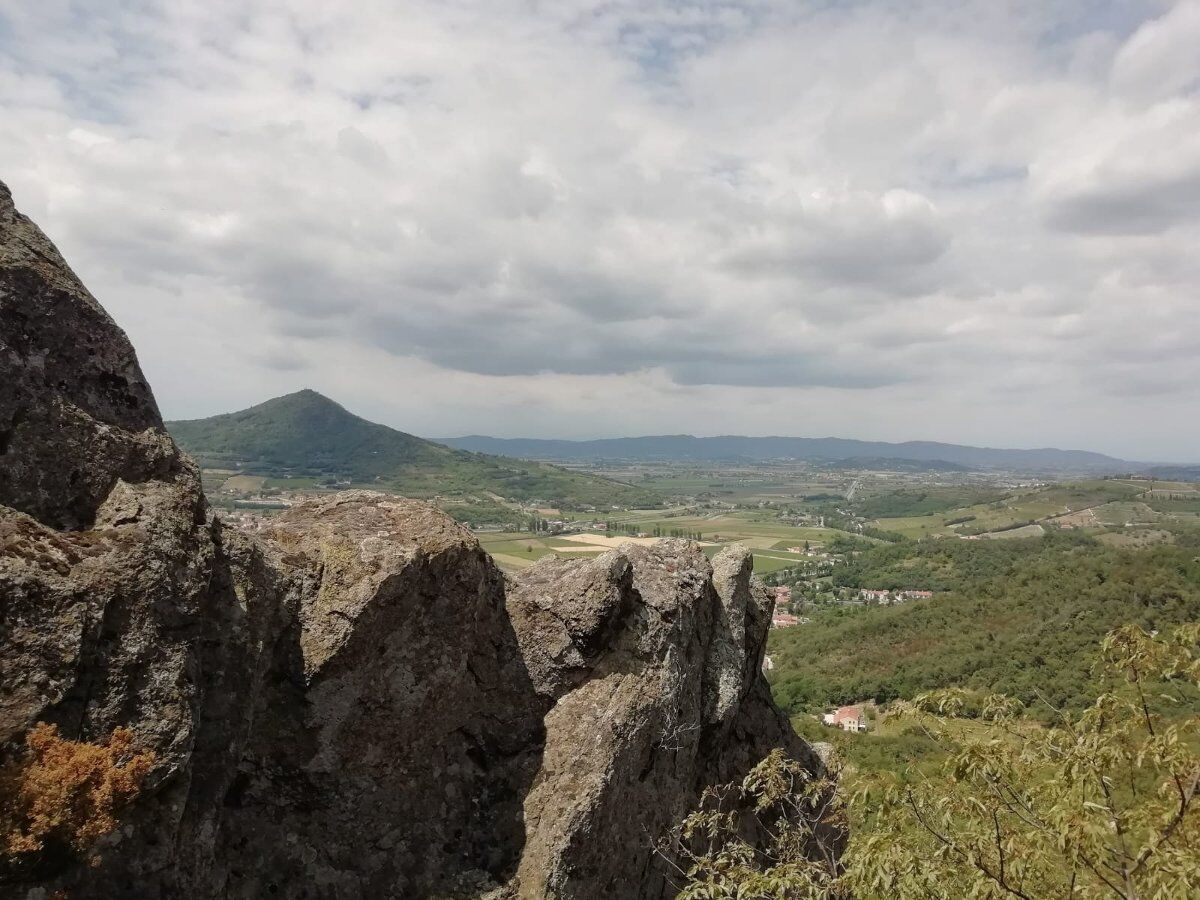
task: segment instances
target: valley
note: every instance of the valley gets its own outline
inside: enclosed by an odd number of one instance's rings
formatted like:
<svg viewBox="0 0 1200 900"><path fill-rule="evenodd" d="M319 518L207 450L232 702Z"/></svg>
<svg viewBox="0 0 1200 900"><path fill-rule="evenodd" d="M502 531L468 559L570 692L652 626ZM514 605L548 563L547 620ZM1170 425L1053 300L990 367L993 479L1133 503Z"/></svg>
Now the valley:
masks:
<svg viewBox="0 0 1200 900"><path fill-rule="evenodd" d="M733 543L749 549L754 571L776 595L776 627L770 631L768 680L777 701L809 738L832 737L863 765L903 770L929 749L888 721L891 705L931 690L1002 691L1030 705L1031 726L1050 708L1079 708L1098 688L1092 671L1102 636L1125 623L1155 630L1200 618L1200 484L1132 473L1082 477L1075 471L981 468L913 459L671 459L640 452L624 458L583 458L577 450L549 459L523 459L451 448L362 420L316 392L304 391L237 413L197 422L168 423L173 434L202 464L205 491L231 524L254 532L294 505L342 490L364 488L427 499L470 527L500 569L512 576L547 558L587 560L626 543L645 546L664 536L688 539L710 558ZM819 723L824 710L849 704L870 710L868 732L848 737ZM1200 712L1199 699L1182 710Z"/></svg>
<svg viewBox="0 0 1200 900"><path fill-rule="evenodd" d="M1200 0L1087 3L679 0L486 3L81 3L0 2L0 742L0 900L1200 900L1200 94Z"/></svg>
<svg viewBox="0 0 1200 900"><path fill-rule="evenodd" d="M390 468L358 466L353 454L334 463L296 453L286 459L230 442L222 454L203 454L205 489L233 523L252 531L293 504L357 486L426 497L473 530L482 548L511 580L548 558L589 560L622 545L646 546L663 537L685 538L710 559L730 544L748 548L754 572L774 595L775 611L762 668L774 699L801 737L832 746L850 784L942 778L958 746L995 740L991 726L979 719L990 695L1001 693L1022 705L1001 736L1012 745L1047 740L1062 716L1080 715L1106 686L1099 660L1105 635L1130 624L1152 635L1200 620L1200 484L1142 473L986 467L881 457L835 460L755 459L580 458L576 452L537 460L451 449L425 441L439 463L391 461ZM961 714L938 722L940 737L912 723L911 703L938 691L958 692ZM1174 686L1173 701L1151 698L1148 709L1163 721L1183 724L1200 716L1200 691L1186 683ZM861 839L885 832L886 824L860 809L854 822ZM291 423L296 448L323 445L301 421Z"/></svg>

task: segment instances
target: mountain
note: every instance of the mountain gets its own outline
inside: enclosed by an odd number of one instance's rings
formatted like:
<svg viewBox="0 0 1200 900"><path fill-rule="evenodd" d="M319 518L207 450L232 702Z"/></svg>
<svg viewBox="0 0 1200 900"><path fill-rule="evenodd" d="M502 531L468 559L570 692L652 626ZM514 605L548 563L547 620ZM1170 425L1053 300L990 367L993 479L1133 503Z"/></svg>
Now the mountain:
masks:
<svg viewBox="0 0 1200 900"><path fill-rule="evenodd" d="M411 497L464 494L494 494L506 499L547 501L568 506L656 506L662 500L655 492L600 477L572 472L547 464L493 456L450 448L358 417L325 396L311 390L302 390L244 410L203 419L168 422L166 426L178 444L207 468L237 469L249 474L347 479L354 483L381 486Z"/></svg>
<svg viewBox="0 0 1200 900"><path fill-rule="evenodd" d="M973 469L1005 469L1120 473L1139 470L1145 466L1094 452L1048 448L1038 449L997 449L923 441L894 443L835 438L716 436L668 435L579 441L528 439L505 439L475 435L438 441L459 449L530 459L575 460L609 459L696 461L760 461L790 459L810 461L843 461L869 459L899 459L932 463L945 463Z"/></svg>

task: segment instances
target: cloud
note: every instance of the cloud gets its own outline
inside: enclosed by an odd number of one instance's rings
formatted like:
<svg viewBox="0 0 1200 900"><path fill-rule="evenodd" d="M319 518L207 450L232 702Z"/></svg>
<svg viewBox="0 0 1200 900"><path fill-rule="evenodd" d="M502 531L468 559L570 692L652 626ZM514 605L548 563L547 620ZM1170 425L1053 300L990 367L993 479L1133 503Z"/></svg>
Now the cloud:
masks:
<svg viewBox="0 0 1200 900"><path fill-rule="evenodd" d="M758 275L792 278L811 278L823 284L872 285L880 289L904 292L911 274L923 272L946 252L952 238L929 199L906 190L894 189L879 195L861 192L831 196L824 191L747 212L748 227L730 251L726 261L740 275L752 277Z"/></svg>
<svg viewBox="0 0 1200 900"><path fill-rule="evenodd" d="M1200 231L1200 3L964 3L606 2L366 2L346 10L307 0L248 6L230 0L0 5L0 175L134 338L163 407L172 415L203 415L311 383L409 430L617 434L638 430L808 432L1090 446L1176 457L1200 441L1200 424L1185 425L1186 390L1200 374L1194 342L1166 337L1200 333L1200 272L1192 251Z"/></svg>

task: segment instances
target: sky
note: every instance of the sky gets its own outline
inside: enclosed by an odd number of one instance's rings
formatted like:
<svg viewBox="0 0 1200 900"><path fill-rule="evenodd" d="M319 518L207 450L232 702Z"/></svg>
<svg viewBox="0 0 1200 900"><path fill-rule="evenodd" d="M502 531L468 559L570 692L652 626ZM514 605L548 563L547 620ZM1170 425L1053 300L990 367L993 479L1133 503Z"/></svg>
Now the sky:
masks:
<svg viewBox="0 0 1200 900"><path fill-rule="evenodd" d="M661 433L806 435L1092 449L1149 461L1200 461L1200 1L971 0L924 2L473 0L378 2L175 0L0 0L0 177L134 342L165 418L194 418L237 409L304 387L316 388L361 415L416 434L586 438Z"/></svg>

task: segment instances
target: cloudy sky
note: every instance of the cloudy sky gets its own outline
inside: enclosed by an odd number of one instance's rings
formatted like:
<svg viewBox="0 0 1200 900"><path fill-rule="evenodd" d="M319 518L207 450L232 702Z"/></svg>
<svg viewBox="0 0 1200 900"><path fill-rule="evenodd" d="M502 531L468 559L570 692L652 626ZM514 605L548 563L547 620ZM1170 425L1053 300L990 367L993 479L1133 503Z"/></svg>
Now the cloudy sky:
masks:
<svg viewBox="0 0 1200 900"><path fill-rule="evenodd" d="M166 416L196 418L311 386L367 416L418 434L588 437L670 432L829 435L895 440L923 438L1004 446L1073 446L1162 461L1200 458L1200 0L999 0L908 2L473 0L321 2L0 0L0 176L133 339Z"/></svg>

